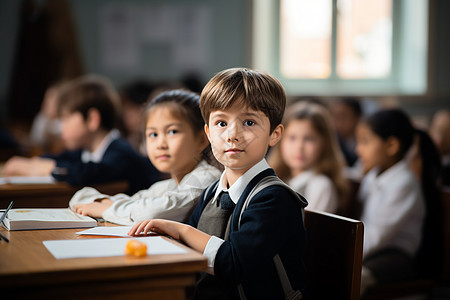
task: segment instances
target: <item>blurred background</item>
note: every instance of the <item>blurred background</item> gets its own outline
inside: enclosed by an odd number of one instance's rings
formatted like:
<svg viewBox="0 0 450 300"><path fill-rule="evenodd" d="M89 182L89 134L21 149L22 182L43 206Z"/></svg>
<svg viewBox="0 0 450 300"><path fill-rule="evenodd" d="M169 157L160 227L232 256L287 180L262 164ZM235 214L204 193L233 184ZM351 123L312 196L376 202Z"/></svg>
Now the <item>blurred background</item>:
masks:
<svg viewBox="0 0 450 300"><path fill-rule="evenodd" d="M335 96L358 96L368 108L372 106L399 106L405 109L421 127L426 127L432 115L439 109L449 107L450 91L450 1L442 0L313 0L188 0L130 0L126 1L112 0L0 0L0 124L20 140L21 133L28 131L42 104L45 92L55 82L90 73L100 74L110 79L118 89L131 82L142 79L157 83L180 83L200 91L204 83L217 72L226 68L242 66L268 71L282 81L290 98L312 96L332 101Z"/></svg>

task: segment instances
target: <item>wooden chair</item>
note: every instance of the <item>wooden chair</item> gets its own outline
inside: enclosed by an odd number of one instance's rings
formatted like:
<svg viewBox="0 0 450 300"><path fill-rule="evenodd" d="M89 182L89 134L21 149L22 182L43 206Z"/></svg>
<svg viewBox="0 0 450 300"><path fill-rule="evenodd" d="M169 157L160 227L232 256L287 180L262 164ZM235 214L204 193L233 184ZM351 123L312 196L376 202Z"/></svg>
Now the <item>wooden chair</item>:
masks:
<svg viewBox="0 0 450 300"><path fill-rule="evenodd" d="M307 270L308 282L307 287L313 299L359 299L360 293L361 276L363 241L363 222L332 214L314 211L305 210L305 225L307 232L307 248L305 258L305 262Z"/></svg>

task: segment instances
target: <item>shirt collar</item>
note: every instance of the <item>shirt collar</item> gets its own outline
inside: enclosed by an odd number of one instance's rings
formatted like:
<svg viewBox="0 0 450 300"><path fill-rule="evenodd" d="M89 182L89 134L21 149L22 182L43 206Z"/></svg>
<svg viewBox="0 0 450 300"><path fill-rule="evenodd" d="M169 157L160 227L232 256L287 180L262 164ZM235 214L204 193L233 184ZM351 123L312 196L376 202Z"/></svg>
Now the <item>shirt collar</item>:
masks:
<svg viewBox="0 0 450 300"><path fill-rule="evenodd" d="M92 162L97 163L101 162L102 159L106 150L112 142L116 139L120 137L120 133L117 129L113 129L107 134L97 149L93 152L91 152L87 150L83 150L81 158L83 163L85 163Z"/></svg>
<svg viewBox="0 0 450 300"><path fill-rule="evenodd" d="M293 186L302 186L306 184L315 174L315 172L311 170L307 170L302 172L296 176L290 179L288 185Z"/></svg>
<svg viewBox="0 0 450 300"><path fill-rule="evenodd" d="M217 200L223 190L224 191L228 192L230 197L236 205L245 189L253 178L258 174L265 170L270 168L270 167L264 157L263 159L252 167L246 172L241 176L238 179L228 190L224 184L225 170L222 174L219 180L218 186L214 195L211 201L213 203Z"/></svg>
<svg viewBox="0 0 450 300"><path fill-rule="evenodd" d="M381 174L380 175L375 177L374 180L378 185L385 185L389 183L390 182L395 182L395 178L399 177L398 176L398 173L401 173L405 171L403 170L409 170L406 160L401 160L386 170Z"/></svg>

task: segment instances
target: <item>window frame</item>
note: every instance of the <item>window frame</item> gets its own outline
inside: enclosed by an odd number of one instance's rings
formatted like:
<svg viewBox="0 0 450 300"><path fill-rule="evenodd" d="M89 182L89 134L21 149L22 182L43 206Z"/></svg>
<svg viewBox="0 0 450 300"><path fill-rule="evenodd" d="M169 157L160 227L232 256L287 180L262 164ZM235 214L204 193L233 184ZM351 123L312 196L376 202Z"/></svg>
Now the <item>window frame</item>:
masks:
<svg viewBox="0 0 450 300"><path fill-rule="evenodd" d="M299 95L376 95L394 94L399 95L424 95L427 91L428 35L428 12L429 6L427 0L393 0L392 16L393 20L391 68L390 75L384 78L370 79L343 79L338 77L336 73L336 42L337 17L336 0L331 0L333 9L332 15L331 72L330 77L323 79L292 79L284 77L280 72L279 48L280 38L280 0L253 0L253 11L252 67L258 69L267 71L279 79L285 88L288 94ZM411 28L415 33L411 35L410 30Z"/></svg>

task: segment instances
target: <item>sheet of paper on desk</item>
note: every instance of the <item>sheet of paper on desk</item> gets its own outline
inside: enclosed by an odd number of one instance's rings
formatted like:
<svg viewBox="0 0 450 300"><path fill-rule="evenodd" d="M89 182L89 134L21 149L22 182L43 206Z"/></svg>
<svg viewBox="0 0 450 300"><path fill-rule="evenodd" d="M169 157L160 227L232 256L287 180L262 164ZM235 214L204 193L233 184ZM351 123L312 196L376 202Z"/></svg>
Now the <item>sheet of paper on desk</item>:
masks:
<svg viewBox="0 0 450 300"><path fill-rule="evenodd" d="M130 238L103 238L99 239L87 239L65 240L42 241L45 246L54 257L58 259L81 258L97 257L120 256L124 255L125 247ZM186 250L164 239L160 236L134 238L147 244L147 255L170 254L182 254L187 252Z"/></svg>
<svg viewBox="0 0 450 300"><path fill-rule="evenodd" d="M51 176L13 176L11 177L0 177L0 184L48 184L55 183L55 179Z"/></svg>
<svg viewBox="0 0 450 300"><path fill-rule="evenodd" d="M96 227L85 230L84 231L76 232L76 234L83 235L94 235L109 236L130 237L127 233L129 232L132 227L133 226L113 226L109 227L103 226L98 226L100 227Z"/></svg>

